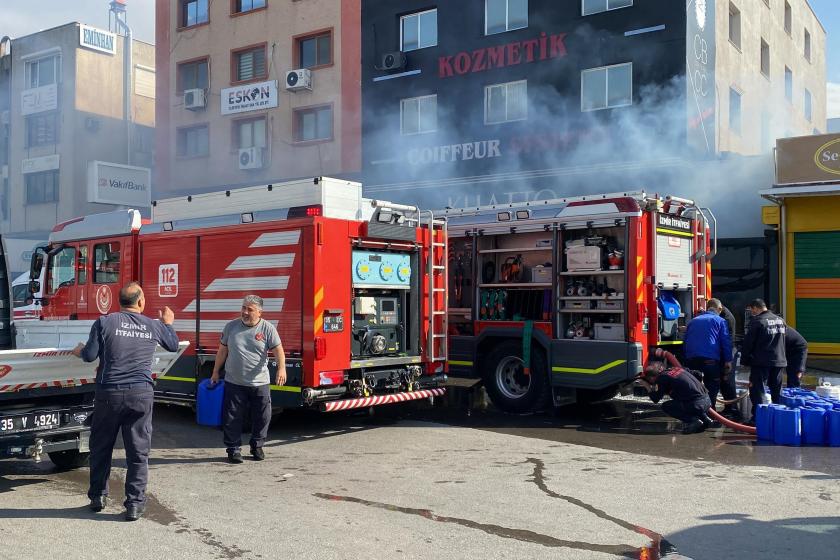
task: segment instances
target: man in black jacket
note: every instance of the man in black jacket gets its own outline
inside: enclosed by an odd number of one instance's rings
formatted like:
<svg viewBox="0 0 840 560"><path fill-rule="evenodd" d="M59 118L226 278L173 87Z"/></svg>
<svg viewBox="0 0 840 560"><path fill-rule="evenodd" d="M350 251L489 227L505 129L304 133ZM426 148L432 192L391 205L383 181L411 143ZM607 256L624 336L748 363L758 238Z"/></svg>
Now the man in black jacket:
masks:
<svg viewBox="0 0 840 560"><path fill-rule="evenodd" d="M649 393L649 398L656 404L667 394L671 399L662 403L662 410L667 414L682 421L684 425L683 434L700 433L712 425L711 419L707 416L707 412L712 405L707 391L703 383L688 370L677 366L666 369L664 363L655 361L649 364L639 382Z"/></svg>
<svg viewBox="0 0 840 560"><path fill-rule="evenodd" d="M752 415L754 420L757 406L762 400L764 393L764 384L767 383L770 389L772 402L777 404L781 402L780 394L782 382L782 373L787 364L785 353L785 322L768 310L764 301L760 299L755 299L747 306L752 316L745 335L742 347L742 363L751 366L749 392L752 403Z"/></svg>
<svg viewBox="0 0 840 560"><path fill-rule="evenodd" d="M785 336L786 342L785 346L787 365L787 387L800 387L801 383L801 378L805 371L806 366L808 346L807 342L798 331L787 325Z"/></svg>

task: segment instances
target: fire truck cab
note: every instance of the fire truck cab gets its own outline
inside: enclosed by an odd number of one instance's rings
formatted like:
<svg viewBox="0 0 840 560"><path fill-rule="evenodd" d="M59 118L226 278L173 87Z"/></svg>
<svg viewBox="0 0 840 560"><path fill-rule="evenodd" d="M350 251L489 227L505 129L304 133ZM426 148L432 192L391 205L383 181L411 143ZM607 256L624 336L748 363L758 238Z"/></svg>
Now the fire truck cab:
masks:
<svg viewBox="0 0 840 560"><path fill-rule="evenodd" d="M452 377L481 377L494 404L506 411L517 412L611 398L640 374L651 350L659 346L680 347L683 328L711 296L710 260L714 257L714 216L690 200L628 192L445 211L449 236L449 370Z"/></svg>
<svg viewBox="0 0 840 560"><path fill-rule="evenodd" d="M138 210L125 210L84 217L55 226L47 250L42 323L59 321L85 331L98 316L119 309L118 292L129 281L140 281L146 296L146 313L153 316L166 305L174 310L179 338L190 342L189 350L155 386L158 400L192 404L199 382L210 375L224 325L240 316L242 297L252 293L264 298L263 318L277 326L286 355L288 382L283 386L272 386L274 408L313 406L330 411L440 396L446 355L445 302L446 224L418 208L362 198L361 184L319 177L314 179L228 190L155 201L152 221L143 224Z"/></svg>

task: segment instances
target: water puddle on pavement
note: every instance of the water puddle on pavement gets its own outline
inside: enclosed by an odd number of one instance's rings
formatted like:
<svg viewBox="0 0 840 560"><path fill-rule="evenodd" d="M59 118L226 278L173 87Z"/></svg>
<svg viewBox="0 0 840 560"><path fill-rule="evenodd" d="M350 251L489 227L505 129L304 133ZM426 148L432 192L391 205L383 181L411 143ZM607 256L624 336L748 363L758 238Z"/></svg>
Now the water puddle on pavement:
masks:
<svg viewBox="0 0 840 560"><path fill-rule="evenodd" d="M677 553L676 547L656 532L612 516L576 498L558 494L547 487L544 473L545 465L540 459L528 458L526 462L535 465L531 480L545 494L551 498L560 499L584 509L602 519L650 539L650 545L640 548L626 544L609 545L566 540L524 529L516 529L462 518L438 515L427 509L405 507L349 496L321 493L314 493L315 497L326 500L353 503L383 510L422 517L434 522L449 523L481 531L499 537L556 548L565 548L605 553L642 560L692 560Z"/></svg>

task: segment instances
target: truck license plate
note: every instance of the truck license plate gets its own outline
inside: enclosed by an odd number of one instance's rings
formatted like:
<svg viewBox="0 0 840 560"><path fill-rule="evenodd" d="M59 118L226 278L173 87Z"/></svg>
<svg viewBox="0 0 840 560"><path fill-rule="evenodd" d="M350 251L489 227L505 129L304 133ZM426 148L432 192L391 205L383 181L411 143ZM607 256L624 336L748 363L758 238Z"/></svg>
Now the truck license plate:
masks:
<svg viewBox="0 0 840 560"><path fill-rule="evenodd" d="M60 416L58 412L50 413L36 413L17 416L10 416L0 417L0 434L16 433L23 432L46 430L58 427L60 424Z"/></svg>

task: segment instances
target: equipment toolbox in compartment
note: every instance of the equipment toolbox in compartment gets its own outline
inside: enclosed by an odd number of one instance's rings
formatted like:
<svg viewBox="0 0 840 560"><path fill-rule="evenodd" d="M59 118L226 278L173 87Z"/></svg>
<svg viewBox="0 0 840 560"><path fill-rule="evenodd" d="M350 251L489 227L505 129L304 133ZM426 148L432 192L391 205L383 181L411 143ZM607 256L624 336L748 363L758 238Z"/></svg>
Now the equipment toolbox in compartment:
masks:
<svg viewBox="0 0 840 560"><path fill-rule="evenodd" d="M624 340L625 334L624 323L593 323L594 333L594 340L604 340L619 341Z"/></svg>
<svg viewBox="0 0 840 560"><path fill-rule="evenodd" d="M596 303L596 308L606 310L623 310L623 301L603 300L598 300Z"/></svg>

